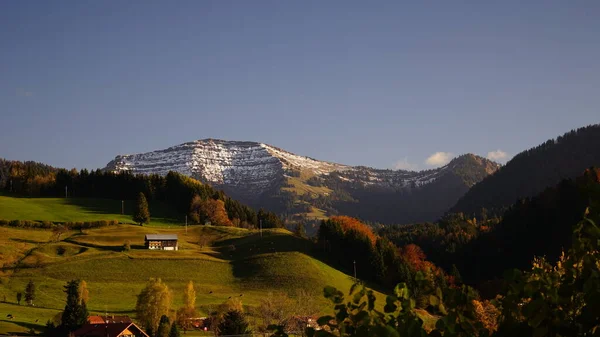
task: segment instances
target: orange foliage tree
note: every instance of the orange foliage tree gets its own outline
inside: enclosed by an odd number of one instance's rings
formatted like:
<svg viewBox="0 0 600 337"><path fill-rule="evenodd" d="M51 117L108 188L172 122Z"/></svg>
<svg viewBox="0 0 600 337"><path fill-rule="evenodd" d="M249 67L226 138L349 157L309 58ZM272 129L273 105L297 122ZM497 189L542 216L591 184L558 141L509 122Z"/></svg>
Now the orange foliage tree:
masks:
<svg viewBox="0 0 600 337"><path fill-rule="evenodd" d="M212 225L221 226L233 226L232 221L228 218L224 202L220 200L210 199L204 200L200 197L196 195L192 201L190 209L190 216L191 220L197 223L203 223L207 221L211 222Z"/></svg>
<svg viewBox="0 0 600 337"><path fill-rule="evenodd" d="M334 216L330 218L330 220L339 224L345 234L349 231L355 231L367 237L370 241L372 245L375 245L377 237L373 232L371 228L357 219L347 216Z"/></svg>

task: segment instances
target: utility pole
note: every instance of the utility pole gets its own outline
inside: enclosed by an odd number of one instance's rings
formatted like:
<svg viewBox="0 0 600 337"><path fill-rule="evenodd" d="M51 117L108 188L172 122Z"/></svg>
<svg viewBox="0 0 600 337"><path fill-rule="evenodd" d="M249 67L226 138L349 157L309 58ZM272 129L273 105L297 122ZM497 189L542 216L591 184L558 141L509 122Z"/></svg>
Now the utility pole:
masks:
<svg viewBox="0 0 600 337"><path fill-rule="evenodd" d="M123 215L124 213L124 200L122 200L121 214Z"/></svg>
<svg viewBox="0 0 600 337"><path fill-rule="evenodd" d="M68 196L68 188L66 184L65 186L65 198L69 197Z"/></svg>
<svg viewBox="0 0 600 337"><path fill-rule="evenodd" d="M185 217L185 226L186 236L187 234L187 214Z"/></svg>
<svg viewBox="0 0 600 337"><path fill-rule="evenodd" d="M260 236L262 239L262 219L259 220L260 228Z"/></svg>
<svg viewBox="0 0 600 337"><path fill-rule="evenodd" d="M356 262L355 260L353 261L354 267L354 277L356 281L357 279L356 266Z"/></svg>

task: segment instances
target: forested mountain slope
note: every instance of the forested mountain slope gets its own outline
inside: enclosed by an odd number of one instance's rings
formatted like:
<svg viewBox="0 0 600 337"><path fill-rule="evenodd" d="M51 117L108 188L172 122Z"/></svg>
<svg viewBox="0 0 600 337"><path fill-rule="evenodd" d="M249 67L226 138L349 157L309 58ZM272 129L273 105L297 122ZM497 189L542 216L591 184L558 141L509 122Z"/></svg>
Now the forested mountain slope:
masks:
<svg viewBox="0 0 600 337"><path fill-rule="evenodd" d="M511 205L520 198L532 197L540 193L546 188L554 186L562 180L579 176L585 169L594 166L600 166L600 125L597 124L573 130L555 139L551 139L536 147L522 152L518 154L504 166L472 187L449 212L462 212L479 215L483 207L490 212L500 215L503 208Z"/></svg>

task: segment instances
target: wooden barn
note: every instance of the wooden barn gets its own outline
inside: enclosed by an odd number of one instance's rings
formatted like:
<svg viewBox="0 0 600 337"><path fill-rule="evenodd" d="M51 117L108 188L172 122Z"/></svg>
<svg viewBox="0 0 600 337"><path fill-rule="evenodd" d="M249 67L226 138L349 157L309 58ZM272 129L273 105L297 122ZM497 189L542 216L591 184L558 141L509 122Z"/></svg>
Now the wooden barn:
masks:
<svg viewBox="0 0 600 337"><path fill-rule="evenodd" d="M147 249L154 250L178 250L178 238L177 234L147 234L145 237L145 245Z"/></svg>

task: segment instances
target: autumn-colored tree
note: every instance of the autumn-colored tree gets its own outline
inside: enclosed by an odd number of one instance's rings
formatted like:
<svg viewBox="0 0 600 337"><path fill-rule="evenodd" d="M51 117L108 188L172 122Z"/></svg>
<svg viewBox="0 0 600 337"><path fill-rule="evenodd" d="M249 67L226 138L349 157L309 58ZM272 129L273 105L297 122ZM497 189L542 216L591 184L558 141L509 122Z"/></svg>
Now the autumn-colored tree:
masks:
<svg viewBox="0 0 600 337"><path fill-rule="evenodd" d="M172 302L172 295L167 285L163 283L161 279L155 279L151 278L144 289L140 293L138 296L136 305L137 317L149 331L158 331L161 315L168 315Z"/></svg>
<svg viewBox="0 0 600 337"><path fill-rule="evenodd" d="M401 249L401 255L402 259L408 263L414 270L419 271L424 269L426 265L426 256L419 246L413 244L409 244Z"/></svg>
<svg viewBox="0 0 600 337"><path fill-rule="evenodd" d="M210 199L204 200L198 196L195 196L192 201L190 208L190 217L192 221L199 223L204 223L208 221L213 225L218 226L233 226L233 224L228 217L224 202L220 200Z"/></svg>
<svg viewBox="0 0 600 337"><path fill-rule="evenodd" d="M351 231L356 231L356 232L366 236L371 242L374 245L378 237L375 235L370 227L358 220L358 219L346 216L335 216L330 218L331 221L338 223L341 227L344 233Z"/></svg>
<svg viewBox="0 0 600 337"><path fill-rule="evenodd" d="M189 282L184 290L183 297L183 301L184 305L177 310L177 323L187 330L192 327L191 326L189 319L197 316L197 312L195 307L196 303L196 294L192 280Z"/></svg>
<svg viewBox="0 0 600 337"><path fill-rule="evenodd" d="M478 321L482 323L485 329L491 334L498 329L498 318L501 312L488 300L484 301L476 300L471 300L475 311L475 315Z"/></svg>
<svg viewBox="0 0 600 337"><path fill-rule="evenodd" d="M81 280L79 284L79 296L82 302L83 301L84 302L89 303L89 291L87 287L87 284L85 280Z"/></svg>

